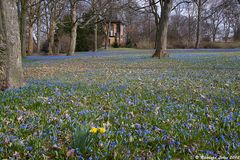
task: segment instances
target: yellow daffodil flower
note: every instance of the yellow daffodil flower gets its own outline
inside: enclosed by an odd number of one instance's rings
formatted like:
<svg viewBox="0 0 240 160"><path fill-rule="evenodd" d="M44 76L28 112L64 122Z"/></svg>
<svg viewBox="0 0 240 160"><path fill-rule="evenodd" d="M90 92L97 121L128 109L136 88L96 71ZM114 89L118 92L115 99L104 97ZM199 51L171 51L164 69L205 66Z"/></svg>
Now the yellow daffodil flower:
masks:
<svg viewBox="0 0 240 160"><path fill-rule="evenodd" d="M92 133L97 133L98 129L94 127L92 127L90 131Z"/></svg>
<svg viewBox="0 0 240 160"><path fill-rule="evenodd" d="M100 128L98 129L101 134L105 133L106 131L106 129L104 128Z"/></svg>

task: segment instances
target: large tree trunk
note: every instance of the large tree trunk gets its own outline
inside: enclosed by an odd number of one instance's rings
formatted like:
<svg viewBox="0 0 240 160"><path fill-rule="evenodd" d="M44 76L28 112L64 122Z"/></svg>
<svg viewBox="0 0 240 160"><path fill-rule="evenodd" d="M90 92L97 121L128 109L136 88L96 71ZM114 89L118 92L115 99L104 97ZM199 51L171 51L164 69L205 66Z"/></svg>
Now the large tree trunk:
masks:
<svg viewBox="0 0 240 160"><path fill-rule="evenodd" d="M94 51L97 52L98 48L98 28L97 19L96 17L95 25L95 29L94 30L95 34L94 35Z"/></svg>
<svg viewBox="0 0 240 160"><path fill-rule="evenodd" d="M201 14L202 4L202 0L198 0L198 8L197 15L198 13L197 22L197 26L196 39L195 48L198 49L200 45L201 35Z"/></svg>
<svg viewBox="0 0 240 160"><path fill-rule="evenodd" d="M96 16L95 19L94 36L94 51L97 52L98 48L98 16ZM95 13L96 11L98 6L101 6L101 1L95 0L93 0L93 9Z"/></svg>
<svg viewBox="0 0 240 160"><path fill-rule="evenodd" d="M9 88L21 87L23 85L23 81L21 53L21 47L19 30L18 19L17 9L16 2L12 0L13 1L5 0L1 0L0 3L0 89L3 90Z"/></svg>
<svg viewBox="0 0 240 160"><path fill-rule="evenodd" d="M189 49L192 44L192 34L191 36L192 30L192 25L191 21L192 23L191 17L192 19L190 11L190 6L188 6L188 39L187 46Z"/></svg>
<svg viewBox="0 0 240 160"><path fill-rule="evenodd" d="M230 30L230 24L229 24L225 22L224 25L224 40L226 44L228 41Z"/></svg>
<svg viewBox="0 0 240 160"><path fill-rule="evenodd" d="M32 55L33 51L33 24L30 23L29 25L29 29L28 42L28 51L27 55L29 56Z"/></svg>
<svg viewBox="0 0 240 160"><path fill-rule="evenodd" d="M50 29L49 24L48 11L49 7L45 7L44 8L44 12L45 18L44 19L46 27L46 33L49 33L49 27ZM44 2L43 0L44 6L47 6L48 4L49 3L44 0ZM48 36L49 38L49 35Z"/></svg>
<svg viewBox="0 0 240 160"><path fill-rule="evenodd" d="M70 56L74 55L75 51L76 44L77 30L78 25L77 20L77 16L76 11L77 3L74 3L71 9L72 26L71 31L70 40L70 44L69 53L66 55Z"/></svg>
<svg viewBox="0 0 240 160"><path fill-rule="evenodd" d="M105 31L106 29L105 33L106 31L105 36L105 42L104 49L107 50L109 46L109 38L110 28L111 22L110 22L107 24L106 25Z"/></svg>
<svg viewBox="0 0 240 160"><path fill-rule="evenodd" d="M108 32L107 34L106 32L105 38L104 42L105 41L104 45L104 49L107 50L108 49L108 45L109 39Z"/></svg>
<svg viewBox="0 0 240 160"><path fill-rule="evenodd" d="M41 26L40 17L37 21L37 53L40 53L41 51L41 43L40 30Z"/></svg>
<svg viewBox="0 0 240 160"><path fill-rule="evenodd" d="M54 39L56 24L54 15L53 17L52 15L50 23L49 36L49 43L48 50L48 54L51 55L53 54L54 46Z"/></svg>
<svg viewBox="0 0 240 160"><path fill-rule="evenodd" d="M216 29L214 29L213 33L212 37L213 35L213 42L217 41L216 40L216 33L217 33Z"/></svg>
<svg viewBox="0 0 240 160"><path fill-rule="evenodd" d="M162 8L161 17L159 23L157 24L156 39L156 48L155 52L152 57L156 57L160 58L169 56L170 55L166 52L167 46L167 35L168 27L169 17L172 7L172 1L170 0L164 2L164 6Z"/></svg>
<svg viewBox="0 0 240 160"><path fill-rule="evenodd" d="M21 6L20 21L20 32L21 48L21 52L22 56L26 56L26 20L27 8L27 4L26 0L21 0Z"/></svg>
<svg viewBox="0 0 240 160"><path fill-rule="evenodd" d="M41 28L41 1L38 1L39 5L37 13L37 53L40 53L41 51L41 38L40 34Z"/></svg>

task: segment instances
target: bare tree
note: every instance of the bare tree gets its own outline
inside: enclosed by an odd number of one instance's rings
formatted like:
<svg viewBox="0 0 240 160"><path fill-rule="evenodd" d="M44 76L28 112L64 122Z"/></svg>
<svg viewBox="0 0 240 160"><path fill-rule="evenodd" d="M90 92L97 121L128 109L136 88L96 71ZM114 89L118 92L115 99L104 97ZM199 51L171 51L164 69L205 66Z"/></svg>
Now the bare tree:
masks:
<svg viewBox="0 0 240 160"><path fill-rule="evenodd" d="M51 55L53 54L54 50L54 45L55 47L54 41L54 37L56 29L56 26L63 10L64 10L66 0L52 0L51 2L50 0L48 7L49 5L48 9L50 13L50 26L48 36L48 42L49 40L48 49L48 54Z"/></svg>
<svg viewBox="0 0 240 160"><path fill-rule="evenodd" d="M167 45L167 35L168 25L170 13L172 9L173 0L161 0L157 2L158 1L153 0L149 0L149 5L151 8L151 10L155 18L156 30L156 49L154 55L153 53L153 57L157 57L159 58L163 57L168 56L167 51L166 53ZM158 4L161 8L161 13L159 14Z"/></svg>
<svg viewBox="0 0 240 160"><path fill-rule="evenodd" d="M28 50L27 54L28 56L32 55L33 51L33 27L35 20L34 21L35 15L35 9L33 5L34 1L33 0L29 0L28 3L29 8L28 11Z"/></svg>
<svg viewBox="0 0 240 160"><path fill-rule="evenodd" d="M211 29L212 35L212 41L215 42L217 33L219 29L220 24L222 23L223 19L222 10L223 12L222 8L218 8L217 6L219 5L216 3L212 3L210 9L211 13L212 11L210 18Z"/></svg>
<svg viewBox="0 0 240 160"><path fill-rule="evenodd" d="M36 16L37 22L37 36L36 34L37 42L37 53L40 53L41 41L41 35L40 37L41 28L42 22L41 24L42 20L41 22L42 14L42 0L37 0L38 5L37 8L37 12L36 10L37 14Z"/></svg>
<svg viewBox="0 0 240 160"><path fill-rule="evenodd" d="M77 29L78 25L77 18L77 8L78 0L69 0L70 4L71 20L71 27L70 42L69 52L67 54L68 56L72 56L74 54L76 45Z"/></svg>
<svg viewBox="0 0 240 160"><path fill-rule="evenodd" d="M194 28L196 28L192 25L194 25L194 12L195 10L194 5L193 5L189 3L187 4L187 8L188 24L188 40L187 47L189 47L193 46L193 38L192 33L194 32Z"/></svg>
<svg viewBox="0 0 240 160"><path fill-rule="evenodd" d="M196 39L195 48L199 48L200 44L201 37L201 33L202 25L201 27L202 21L202 13L204 4L209 0L193 0L193 1L197 6L197 24Z"/></svg>
<svg viewBox="0 0 240 160"><path fill-rule="evenodd" d="M17 8L15 1L3 0L1 0L0 3L0 89L3 90L9 88L19 87L23 85L23 80L21 55L21 51L20 49L21 47L18 20Z"/></svg>
<svg viewBox="0 0 240 160"><path fill-rule="evenodd" d="M20 0L21 9L20 12L20 19L19 17L20 23L20 32L21 48L21 52L22 56L26 56L26 23L27 7L27 0Z"/></svg>

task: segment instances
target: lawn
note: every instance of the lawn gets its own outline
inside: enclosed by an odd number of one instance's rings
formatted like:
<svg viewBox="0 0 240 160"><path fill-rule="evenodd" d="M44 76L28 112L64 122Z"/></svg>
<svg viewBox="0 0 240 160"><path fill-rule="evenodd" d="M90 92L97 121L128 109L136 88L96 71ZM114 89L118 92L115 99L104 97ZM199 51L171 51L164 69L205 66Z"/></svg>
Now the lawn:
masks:
<svg viewBox="0 0 240 160"><path fill-rule="evenodd" d="M208 156L212 157L225 156L240 156L240 53L236 52L179 52L175 51L167 59L152 59L150 51L146 50L142 51L118 51L91 53L77 53L74 57L56 56L35 56L24 58L23 62L26 84L24 88L8 90L0 93L0 159L16 158L24 159L93 159L191 159L197 156ZM107 129L105 133L98 131L94 133L89 132L92 127Z"/></svg>

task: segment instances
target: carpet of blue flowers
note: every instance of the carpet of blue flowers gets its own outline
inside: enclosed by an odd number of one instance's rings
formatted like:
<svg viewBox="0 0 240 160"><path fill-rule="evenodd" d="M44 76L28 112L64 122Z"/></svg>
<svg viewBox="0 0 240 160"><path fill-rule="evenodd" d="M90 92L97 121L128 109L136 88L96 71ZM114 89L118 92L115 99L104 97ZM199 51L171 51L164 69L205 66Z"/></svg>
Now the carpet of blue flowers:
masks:
<svg viewBox="0 0 240 160"><path fill-rule="evenodd" d="M0 93L0 159L16 158L23 159L63 159L67 158L78 159L169 159L184 158L189 159L199 155L216 157L221 156L240 156L240 54L236 52L228 53L224 52L180 53L172 53L168 59L152 59L149 51L116 52L79 53L72 57L60 56L34 56L26 58L23 61L26 84L23 88L8 90ZM88 129L92 127L103 127L107 130L102 134L96 134L95 138L84 152L80 152L75 143L79 139L75 137L77 127L80 133L82 128Z"/></svg>

